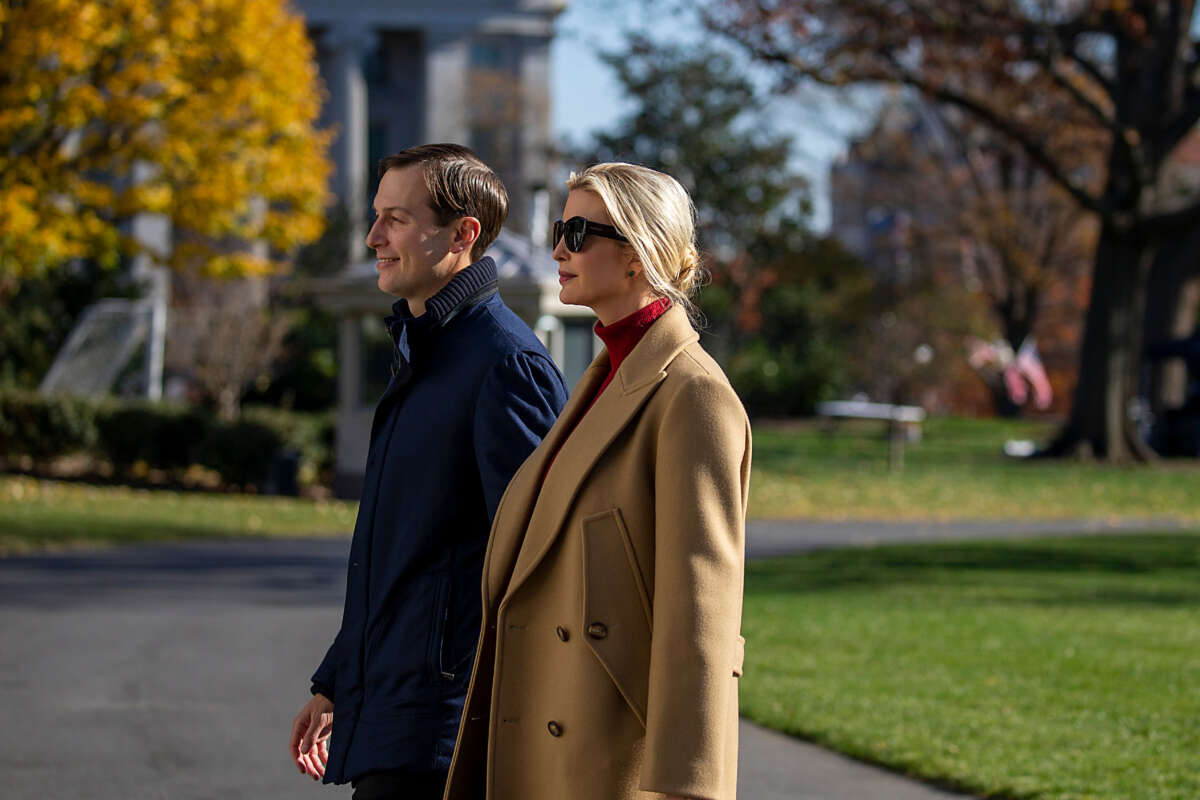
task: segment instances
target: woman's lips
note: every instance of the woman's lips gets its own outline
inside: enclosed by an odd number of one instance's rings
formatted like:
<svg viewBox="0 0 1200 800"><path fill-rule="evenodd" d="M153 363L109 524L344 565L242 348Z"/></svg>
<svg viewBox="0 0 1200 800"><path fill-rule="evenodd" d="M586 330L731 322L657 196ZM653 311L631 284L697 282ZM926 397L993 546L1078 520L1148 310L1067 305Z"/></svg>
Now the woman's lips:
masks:
<svg viewBox="0 0 1200 800"><path fill-rule="evenodd" d="M559 271L559 278L560 284L564 284L575 277L577 275L570 273Z"/></svg>

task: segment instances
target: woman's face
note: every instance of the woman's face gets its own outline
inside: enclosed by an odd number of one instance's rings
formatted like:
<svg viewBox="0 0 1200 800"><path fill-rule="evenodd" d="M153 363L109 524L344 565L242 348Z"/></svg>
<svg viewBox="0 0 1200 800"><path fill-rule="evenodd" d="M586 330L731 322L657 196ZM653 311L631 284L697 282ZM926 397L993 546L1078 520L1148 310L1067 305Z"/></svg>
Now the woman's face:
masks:
<svg viewBox="0 0 1200 800"><path fill-rule="evenodd" d="M592 309L603 324L608 325L641 308L646 288L636 256L623 242L588 234L579 252L569 252L564 237L554 246L553 257L559 263L560 299L564 304L585 305ZM577 189L570 192L562 214L563 221L579 215L590 221L611 225L611 220L599 196L587 190ZM631 269L635 271L634 278L627 275Z"/></svg>

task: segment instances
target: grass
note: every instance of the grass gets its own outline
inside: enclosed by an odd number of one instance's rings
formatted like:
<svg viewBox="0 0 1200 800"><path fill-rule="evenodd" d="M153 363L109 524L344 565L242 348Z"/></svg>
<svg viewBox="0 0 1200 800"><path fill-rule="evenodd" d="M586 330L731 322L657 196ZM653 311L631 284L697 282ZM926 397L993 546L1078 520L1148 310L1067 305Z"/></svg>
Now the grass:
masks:
<svg viewBox="0 0 1200 800"><path fill-rule="evenodd" d="M77 545L126 544L197 537L220 538L243 536L290 536L316 534L347 534L353 527L356 504L342 501L318 501L289 498L195 493L94 486L0 475L0 554Z"/></svg>
<svg viewBox="0 0 1200 800"><path fill-rule="evenodd" d="M1200 797L1200 535L1172 533L995 543L917 545L823 552L749 564L743 627L748 640L746 672L742 682L742 713L761 723L905 773L988 797L1051 800L1177 800Z"/></svg>
<svg viewBox="0 0 1200 800"><path fill-rule="evenodd" d="M1002 455L1003 441L1014 438L1046 439L1054 430L1046 423L937 418L925 423L923 441L906 447L904 470L890 473L882 423L846 422L832 435L813 422L756 425L750 511L752 518L866 519L1165 518L1200 521L1200 466L1118 468L1073 462L1021 462ZM355 504L280 498L137 490L0 476L0 553L79 544L132 543L182 538L346 533L353 528Z"/></svg>
<svg viewBox="0 0 1200 800"><path fill-rule="evenodd" d="M905 447L903 470L890 472L883 422L844 422L834 434L826 433L818 423L756 424L749 514L758 518L891 519L987 519L1049 518L1096 519L1124 517L1200 520L1200 463L1172 462L1156 467L1117 467L1068 461L1023 461L1002 455L1006 439L1048 440L1055 430L1047 423L934 417L923 425L923 440Z"/></svg>

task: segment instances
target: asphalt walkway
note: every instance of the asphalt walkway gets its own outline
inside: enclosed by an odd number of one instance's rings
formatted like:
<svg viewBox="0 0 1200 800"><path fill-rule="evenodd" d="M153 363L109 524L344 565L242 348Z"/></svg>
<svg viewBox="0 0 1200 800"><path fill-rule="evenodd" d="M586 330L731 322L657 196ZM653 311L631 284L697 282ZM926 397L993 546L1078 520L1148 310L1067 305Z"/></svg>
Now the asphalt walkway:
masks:
<svg viewBox="0 0 1200 800"><path fill-rule="evenodd" d="M101 800L349 797L349 790L315 786L292 768L285 752L291 718L305 700L308 675L327 645L340 617L348 539L199 542L0 559L0 703L10 723L0 727L0 795L8 800L54 796ZM739 796L744 800L929 800L956 796L743 722ZM753 523L747 533L752 558L850 544L1180 527L1167 521L1107 524L1061 522L1030 524Z"/></svg>

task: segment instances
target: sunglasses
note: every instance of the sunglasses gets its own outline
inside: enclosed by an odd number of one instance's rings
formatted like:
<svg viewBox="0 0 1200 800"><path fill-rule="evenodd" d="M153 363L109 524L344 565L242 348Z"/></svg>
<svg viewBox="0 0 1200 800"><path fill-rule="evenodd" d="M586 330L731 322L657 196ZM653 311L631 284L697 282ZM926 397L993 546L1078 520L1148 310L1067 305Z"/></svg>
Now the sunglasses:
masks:
<svg viewBox="0 0 1200 800"><path fill-rule="evenodd" d="M575 216L565 221L558 219L553 224L553 239L552 248L557 246L560 239L565 239L567 250L576 254L582 249L586 236L591 235L627 242L629 240L612 226L592 221L580 216Z"/></svg>

